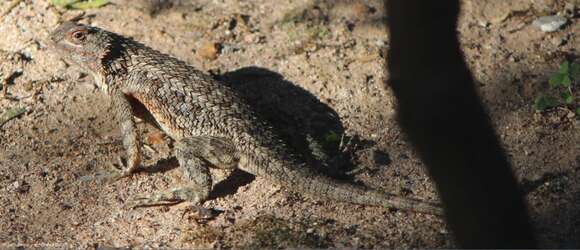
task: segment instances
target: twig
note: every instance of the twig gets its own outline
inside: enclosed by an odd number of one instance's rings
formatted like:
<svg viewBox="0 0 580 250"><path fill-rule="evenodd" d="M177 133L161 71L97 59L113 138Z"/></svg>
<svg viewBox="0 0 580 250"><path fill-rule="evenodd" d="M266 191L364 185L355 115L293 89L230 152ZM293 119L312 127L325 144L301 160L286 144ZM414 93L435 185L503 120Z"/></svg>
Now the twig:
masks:
<svg viewBox="0 0 580 250"><path fill-rule="evenodd" d="M153 153L158 153L156 150L149 145L145 144L143 144L143 148L147 149L148 150Z"/></svg>
<svg viewBox="0 0 580 250"><path fill-rule="evenodd" d="M6 97L7 93L7 85L5 79L4 77L3 79L4 74L0 72L0 87L2 87L2 96L1 96L2 98Z"/></svg>
<svg viewBox="0 0 580 250"><path fill-rule="evenodd" d="M21 2L24 0L14 0L4 12L0 15L0 19L4 18L7 15Z"/></svg>
<svg viewBox="0 0 580 250"><path fill-rule="evenodd" d="M1 128L4 124L12 119L17 117L21 115L26 112L27 109L23 107L19 107L21 108L12 108L0 115L0 126Z"/></svg>
<svg viewBox="0 0 580 250"><path fill-rule="evenodd" d="M13 81L14 81L14 79L22 75L23 71L19 69L14 71L9 75L6 78L2 79L2 88L3 86L2 93L2 97L6 97L8 93L8 84ZM1 74L0 76L2 76Z"/></svg>

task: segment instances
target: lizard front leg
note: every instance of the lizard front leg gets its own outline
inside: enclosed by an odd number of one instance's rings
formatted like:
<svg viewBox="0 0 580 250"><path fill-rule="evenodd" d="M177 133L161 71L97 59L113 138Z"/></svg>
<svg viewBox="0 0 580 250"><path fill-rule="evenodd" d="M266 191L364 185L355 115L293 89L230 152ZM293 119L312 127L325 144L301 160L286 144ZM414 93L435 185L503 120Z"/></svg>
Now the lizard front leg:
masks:
<svg viewBox="0 0 580 250"><path fill-rule="evenodd" d="M110 96L114 113L121 129L121 133L123 138L123 145L126 151L127 157L126 165L119 159L120 164L122 165L123 169L117 173L113 175L113 181L131 174L139 167L141 160L141 143L133 116L133 110L131 104L127 98L123 93L116 93Z"/></svg>

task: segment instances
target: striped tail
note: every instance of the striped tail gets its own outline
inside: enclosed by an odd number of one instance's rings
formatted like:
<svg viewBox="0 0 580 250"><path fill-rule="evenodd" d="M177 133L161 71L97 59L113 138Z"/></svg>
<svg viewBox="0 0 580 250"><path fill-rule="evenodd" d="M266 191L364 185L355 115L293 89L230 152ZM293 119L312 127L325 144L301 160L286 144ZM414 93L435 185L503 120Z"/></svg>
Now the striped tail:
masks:
<svg viewBox="0 0 580 250"><path fill-rule="evenodd" d="M322 175L320 175L305 167L297 164L291 160L283 160L277 161L274 155L259 158L254 156L262 154L254 154L253 156L241 157L240 162L240 169L262 177L268 178L290 188L291 190L318 197L320 196L339 201L358 204L380 206L402 210L430 214L439 215L443 215L443 210L438 203L430 202L411 198L407 198L374 190L367 189L346 183L342 183L338 181Z"/></svg>

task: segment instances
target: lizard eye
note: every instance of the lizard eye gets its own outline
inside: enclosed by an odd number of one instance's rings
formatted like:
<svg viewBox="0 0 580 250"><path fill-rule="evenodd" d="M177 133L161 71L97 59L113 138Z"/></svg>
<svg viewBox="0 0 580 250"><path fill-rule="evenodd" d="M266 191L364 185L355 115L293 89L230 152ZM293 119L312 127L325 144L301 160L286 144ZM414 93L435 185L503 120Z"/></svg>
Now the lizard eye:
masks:
<svg viewBox="0 0 580 250"><path fill-rule="evenodd" d="M85 40L86 36L86 34L85 30L76 30L78 31L74 31L71 35L72 41L76 43L79 43Z"/></svg>

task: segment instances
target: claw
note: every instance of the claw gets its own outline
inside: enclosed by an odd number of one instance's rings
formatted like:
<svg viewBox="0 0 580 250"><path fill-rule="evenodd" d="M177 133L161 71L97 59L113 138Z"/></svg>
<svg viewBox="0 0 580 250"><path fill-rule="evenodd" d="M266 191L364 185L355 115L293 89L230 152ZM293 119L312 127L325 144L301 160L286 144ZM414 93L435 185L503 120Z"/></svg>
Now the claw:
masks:
<svg viewBox="0 0 580 250"><path fill-rule="evenodd" d="M127 167L127 166L120 155L119 157L118 155L117 160L117 164L121 167L116 169L122 170L120 169L126 169ZM116 168L114 164L111 164L112 166Z"/></svg>
<svg viewBox="0 0 580 250"><path fill-rule="evenodd" d="M133 209L137 207L149 206L168 205L173 205L179 203L183 201L190 201L196 205L200 205L201 203L198 195L189 188L175 188L149 196L137 196L132 199L128 201L126 206Z"/></svg>
<svg viewBox="0 0 580 250"><path fill-rule="evenodd" d="M121 167L120 168L116 166L117 165L113 163L108 167L112 170L103 172L99 172L94 175L81 176L80 179L81 181L85 181L100 180L108 184L114 183L115 182L119 180L132 174L132 172L122 170L126 169L125 164L120 156L117 158L118 162L117 164Z"/></svg>
<svg viewBox="0 0 580 250"><path fill-rule="evenodd" d="M216 215L211 209L205 208L201 206L191 205L193 206L188 206L183 212L181 216L182 220L184 218L186 214L191 213L193 213L197 219L208 220L216 217Z"/></svg>
<svg viewBox="0 0 580 250"><path fill-rule="evenodd" d="M132 174L132 171L127 171L127 169L126 165L123 160L120 156L116 158L118 162L117 164L121 167L116 167L115 164L111 164L111 167L112 171L105 175L103 179L105 179L108 184L113 183L119 180Z"/></svg>

